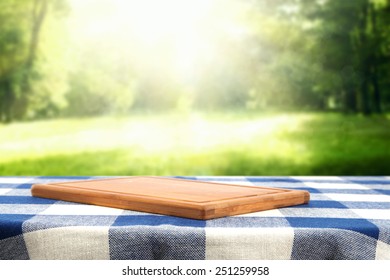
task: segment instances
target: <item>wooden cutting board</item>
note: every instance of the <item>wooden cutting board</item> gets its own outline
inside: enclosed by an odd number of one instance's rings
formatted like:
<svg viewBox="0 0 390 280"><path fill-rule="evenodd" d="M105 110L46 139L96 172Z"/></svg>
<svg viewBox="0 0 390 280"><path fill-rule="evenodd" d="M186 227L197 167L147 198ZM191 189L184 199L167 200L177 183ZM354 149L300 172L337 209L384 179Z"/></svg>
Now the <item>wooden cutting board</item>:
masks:
<svg viewBox="0 0 390 280"><path fill-rule="evenodd" d="M33 196L75 202L139 211L169 215L204 220L271 209L307 203L309 199L309 193L305 191L252 186L247 186L206 182L159 177L124 177L116 178L41 184L33 185L31 191Z"/></svg>

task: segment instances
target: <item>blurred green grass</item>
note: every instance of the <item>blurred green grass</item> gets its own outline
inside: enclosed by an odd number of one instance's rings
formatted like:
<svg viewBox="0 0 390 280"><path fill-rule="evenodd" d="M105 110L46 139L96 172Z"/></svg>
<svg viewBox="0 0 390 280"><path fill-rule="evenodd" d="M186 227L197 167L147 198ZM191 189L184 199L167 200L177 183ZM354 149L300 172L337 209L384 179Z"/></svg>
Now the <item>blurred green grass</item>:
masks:
<svg viewBox="0 0 390 280"><path fill-rule="evenodd" d="M91 118L47 120L0 125L0 175L163 175L356 175L390 175L390 116L375 116L369 117L335 114L337 113L247 113L231 112L229 113L209 113L163 114L153 115L137 114L127 117L115 117L111 116Z"/></svg>

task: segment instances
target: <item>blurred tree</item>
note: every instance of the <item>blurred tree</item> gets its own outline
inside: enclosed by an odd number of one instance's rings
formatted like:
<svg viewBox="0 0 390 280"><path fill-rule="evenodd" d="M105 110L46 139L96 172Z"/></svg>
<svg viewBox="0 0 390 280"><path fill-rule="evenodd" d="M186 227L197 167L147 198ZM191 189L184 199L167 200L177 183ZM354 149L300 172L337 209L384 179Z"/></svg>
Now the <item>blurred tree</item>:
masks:
<svg viewBox="0 0 390 280"><path fill-rule="evenodd" d="M374 102L373 111L380 113L385 105L386 95L387 97L387 104L390 104L390 82L388 77L390 76L390 0L385 0L383 1L374 1L370 3L369 12L371 16L371 21L370 26L372 31L371 46L373 49L370 59L371 65L371 74L374 97L373 104Z"/></svg>
<svg viewBox="0 0 390 280"><path fill-rule="evenodd" d="M39 44L41 40L43 25L50 11L63 11L67 9L66 0L1 0L0 5L0 121L8 122L15 118L20 118L24 117L30 105L34 91L33 83L41 77L44 73L40 72L36 62L38 56Z"/></svg>
<svg viewBox="0 0 390 280"><path fill-rule="evenodd" d="M327 96L318 84L319 77L325 78L321 71L318 61L314 60L315 54L315 37L306 30L308 20L299 13L299 2L294 0L285 0L283 1L250 1L252 6L246 17L249 28L248 37L239 53L246 63L245 81L248 91L246 98L248 108L267 109L271 108L288 109L306 109L323 110L327 108L326 103Z"/></svg>
<svg viewBox="0 0 390 280"><path fill-rule="evenodd" d="M203 15L195 15L186 10L186 17L200 18L199 22L186 22L182 14L169 13L172 9L161 4L161 15L150 10L148 4L152 3L102 0L98 1L56 0L0 0L0 122L6 122L16 118L36 118L40 117L94 115L109 113L128 113L131 109L164 110L190 108L226 110L237 109L294 109L325 110L334 109L366 114L379 113L389 108L390 102L390 15L390 0L213 0L209 10L202 10ZM182 20L184 26L177 26ZM68 17L59 16L67 13Z"/></svg>
<svg viewBox="0 0 390 280"><path fill-rule="evenodd" d="M360 111L365 114L375 112L380 113L382 100L381 96L384 85L382 82L384 73L383 69L390 69L387 58L389 54L385 49L388 41L388 25L385 19L388 14L389 1L385 2L381 0L353 0L341 1L333 0L317 1L301 0L300 5L303 16L312 21L314 26L310 33L316 37L317 45L314 50L316 59L321 61L323 70L334 76L331 90L331 94L336 100L340 100L345 112L355 112ZM321 80L317 83L327 82L327 78ZM323 84L320 88L327 88Z"/></svg>
<svg viewBox="0 0 390 280"><path fill-rule="evenodd" d="M9 122L12 117L12 108L17 98L16 93L15 82L19 80L24 68L24 61L21 53L22 47L25 43L23 22L18 22L17 19L24 18L25 14L23 10L26 1L0 1L0 8L0 121Z"/></svg>

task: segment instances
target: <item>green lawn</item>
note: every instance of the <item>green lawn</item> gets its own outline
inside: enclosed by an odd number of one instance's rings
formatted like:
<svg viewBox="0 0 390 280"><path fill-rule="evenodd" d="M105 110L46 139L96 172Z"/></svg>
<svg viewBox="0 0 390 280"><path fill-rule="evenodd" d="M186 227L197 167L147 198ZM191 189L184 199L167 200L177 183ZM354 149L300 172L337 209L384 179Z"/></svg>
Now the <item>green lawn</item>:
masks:
<svg viewBox="0 0 390 280"><path fill-rule="evenodd" d="M390 175L390 116L378 116L366 118L359 116L346 116L337 114L301 113L270 114L250 113L208 114L191 113L187 114L134 115L127 117L109 117L51 120L8 124L0 124L0 175Z"/></svg>

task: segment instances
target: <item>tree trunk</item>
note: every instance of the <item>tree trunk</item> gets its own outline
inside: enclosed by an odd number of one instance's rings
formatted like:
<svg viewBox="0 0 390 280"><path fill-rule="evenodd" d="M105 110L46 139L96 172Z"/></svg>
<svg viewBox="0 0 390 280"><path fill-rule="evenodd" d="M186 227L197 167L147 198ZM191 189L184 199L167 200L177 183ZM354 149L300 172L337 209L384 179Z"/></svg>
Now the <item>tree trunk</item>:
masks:
<svg viewBox="0 0 390 280"><path fill-rule="evenodd" d="M373 3L371 3L370 6L371 21L373 37L374 37L373 48L373 53L371 61L372 66L371 69L371 81L373 89L373 108L376 113L380 113L382 112L381 105L381 93L378 80L378 56L379 36L377 28L376 12Z"/></svg>
<svg viewBox="0 0 390 280"><path fill-rule="evenodd" d="M370 102L369 95L369 80L370 70L367 62L364 62L362 66L366 68L364 69L363 70L363 80L361 86L361 96L362 112L364 115L368 115L371 114Z"/></svg>
<svg viewBox="0 0 390 280"><path fill-rule="evenodd" d="M377 66L375 65L373 66L372 81L374 93L374 109L376 113L382 113L382 109L381 104L382 103L381 98L381 94L378 79L378 73Z"/></svg>
<svg viewBox="0 0 390 280"><path fill-rule="evenodd" d="M365 0L362 6L362 16L360 22L360 31L359 29L360 37L360 54L359 56L361 60L360 63L362 77L361 90L361 109L363 114L367 115L371 114L370 102L369 95L370 68L371 68L370 63L369 54L368 56L369 48L367 42L367 35L368 13L369 5L368 0Z"/></svg>
<svg viewBox="0 0 390 280"><path fill-rule="evenodd" d="M32 17L31 34L29 43L27 56L25 61L23 77L21 81L21 94L16 103L18 107L17 113L17 117L23 117L27 109L29 101L28 100L28 96L31 91L31 75L34 70L34 64L39 41L39 37L42 27L48 8L48 0L34 0L32 8Z"/></svg>
<svg viewBox="0 0 390 280"><path fill-rule="evenodd" d="M43 22L46 16L47 11L48 7L48 0L34 0L32 14L32 22L31 37L29 47L28 55L26 60L26 64L27 70L31 70L32 67L35 59L36 51L38 46L40 31L42 27Z"/></svg>
<svg viewBox="0 0 390 280"><path fill-rule="evenodd" d="M348 86L343 90L345 90L344 103L344 111L347 113L356 113L357 109L357 103L355 91L353 87L354 86Z"/></svg>
<svg viewBox="0 0 390 280"><path fill-rule="evenodd" d="M0 97L0 122L2 122L9 123L12 119L12 110L11 110L15 100L15 95L13 91L12 84L11 80L7 77L3 80L2 85L3 93Z"/></svg>

